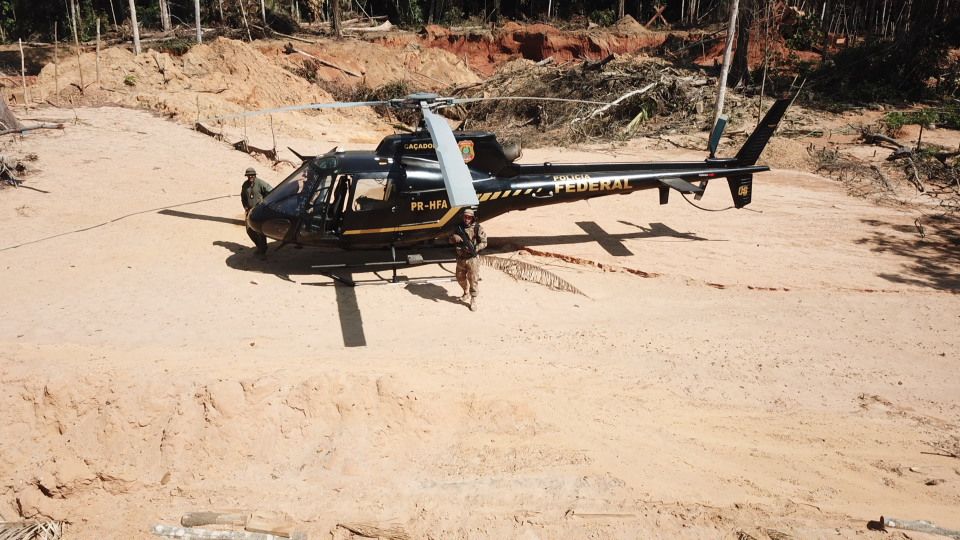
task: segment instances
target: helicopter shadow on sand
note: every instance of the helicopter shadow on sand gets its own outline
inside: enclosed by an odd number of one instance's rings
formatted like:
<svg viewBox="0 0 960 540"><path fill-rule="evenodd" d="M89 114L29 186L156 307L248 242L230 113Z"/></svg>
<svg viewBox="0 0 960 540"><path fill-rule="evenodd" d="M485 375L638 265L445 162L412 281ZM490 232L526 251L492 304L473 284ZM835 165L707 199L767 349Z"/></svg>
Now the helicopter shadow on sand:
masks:
<svg viewBox="0 0 960 540"><path fill-rule="evenodd" d="M293 246L279 247L278 243L271 243L268 255L262 258L256 255L252 247L234 242L217 240L212 244L232 252L225 261L229 267L237 270L274 275L287 282L303 285L334 288L339 319L344 347L363 347L367 345L362 314L356 292L356 288L348 283L364 284L369 283L390 283L394 275L392 269L359 270L351 266L383 262L383 252L319 252L313 249L299 249ZM400 272L401 279L398 283L411 293L422 298L436 302L444 301L457 303L456 299L443 287L435 283L403 280ZM417 250L427 258L439 257L447 251L433 248L429 250ZM453 271L450 265L440 265L442 275L434 279L452 279ZM327 270L317 269L317 265L346 266ZM307 280L295 280L292 276L307 276ZM324 277L322 281L310 280L314 277Z"/></svg>
<svg viewBox="0 0 960 540"><path fill-rule="evenodd" d="M583 221L575 223L585 234L579 234L544 236L525 236L495 237L490 240L492 246L500 248L576 244L595 242L611 255L620 257L635 255L623 242L626 240L659 239L670 238L679 240L700 241L718 241L704 238L694 233L681 233L662 223L651 223L646 227L622 220L617 222L640 230L627 233L608 233L598 223L591 221Z"/></svg>
<svg viewBox="0 0 960 540"><path fill-rule="evenodd" d="M226 259L227 266L237 270L275 275L282 280L295 284L299 283L290 276L295 275L320 275L312 266L316 261L316 254L305 250L292 249L287 246L278 250L275 243L270 245L270 250L267 257L258 257L252 247L234 242L217 240L212 244L224 248L232 253ZM337 309L344 347L363 347L367 345L362 315L354 288L331 281L327 285L334 285Z"/></svg>
<svg viewBox="0 0 960 540"><path fill-rule="evenodd" d="M389 282L395 273L389 268L357 270L358 265L381 262L385 259L383 251L346 251L322 252L315 249L300 249L290 245L280 247L278 243L271 243L267 257L262 258L256 255L252 246L229 241L217 240L212 243L231 252L225 262L232 269L273 275L292 284L334 287L344 347L361 347L367 345L362 314L354 287L346 283ZM621 220L620 223L640 230L636 232L611 234L606 232L595 221L576 222L585 234L542 236L520 236L491 238L491 247L553 245L596 242L614 256L628 256L633 254L622 241L626 240L652 238L674 238L683 240L702 241L709 240L692 233L680 233L661 223L651 223L649 228ZM424 280L402 282L408 292L426 300L459 304L458 298L441 285ZM219 216L163 209L161 214L179 218L204 220L238 226L244 226L241 220ZM425 260L449 259L450 255L448 247L425 247L410 251L421 254ZM452 265L440 264L441 279L453 279ZM290 276L324 276L324 281L299 281ZM344 267L325 270L315 268L320 265ZM398 253L398 259L404 260L405 253Z"/></svg>

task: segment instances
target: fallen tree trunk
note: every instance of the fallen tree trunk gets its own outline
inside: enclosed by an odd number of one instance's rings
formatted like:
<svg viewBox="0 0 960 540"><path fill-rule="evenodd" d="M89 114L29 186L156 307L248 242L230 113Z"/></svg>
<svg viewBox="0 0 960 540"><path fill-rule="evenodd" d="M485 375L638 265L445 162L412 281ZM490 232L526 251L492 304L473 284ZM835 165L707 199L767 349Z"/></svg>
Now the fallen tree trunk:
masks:
<svg viewBox="0 0 960 540"><path fill-rule="evenodd" d="M356 77L362 77L362 74L358 73L317 57L311 54L293 47L291 43L288 43L284 48L284 52L287 54L297 53L312 59L321 64L338 70L349 75Z"/></svg>
<svg viewBox="0 0 960 540"><path fill-rule="evenodd" d="M884 528L888 528L914 531L945 536L960 540L960 530L953 530L942 528L931 522L923 520L902 520L895 518L886 517L881 516L881 522Z"/></svg>
<svg viewBox="0 0 960 540"><path fill-rule="evenodd" d="M268 150L255 147L249 144L246 139L244 139L232 144L233 148L247 153L252 155L255 154L259 154L264 156L274 162L280 161L276 150L272 149Z"/></svg>
<svg viewBox="0 0 960 540"><path fill-rule="evenodd" d="M912 156L913 152L911 149L893 138L880 134L866 131L862 131L861 136L867 144L874 144L887 143L894 146L894 153L886 159L892 160L908 156Z"/></svg>
<svg viewBox="0 0 960 540"><path fill-rule="evenodd" d="M19 128L0 131L0 136L10 134L19 133L21 134L30 131L42 129L64 129L64 124L38 124L40 125L28 126L20 126Z"/></svg>
<svg viewBox="0 0 960 540"><path fill-rule="evenodd" d="M410 540L410 536L400 527L383 527L376 525L364 523L339 523L337 526L347 530L355 535L370 538L384 538L390 540Z"/></svg>
<svg viewBox="0 0 960 540"><path fill-rule="evenodd" d="M5 130L17 130L24 128L17 118L7 106L6 100L0 98L0 123Z"/></svg>
<svg viewBox="0 0 960 540"><path fill-rule="evenodd" d="M393 29L394 26L389 20L377 26L371 27L351 27L342 29L345 32L369 32L373 33L378 32L388 32Z"/></svg>
<svg viewBox="0 0 960 540"><path fill-rule="evenodd" d="M223 135L212 130L202 125L201 123L197 122L194 127L196 131L212 137L220 142L224 139Z"/></svg>

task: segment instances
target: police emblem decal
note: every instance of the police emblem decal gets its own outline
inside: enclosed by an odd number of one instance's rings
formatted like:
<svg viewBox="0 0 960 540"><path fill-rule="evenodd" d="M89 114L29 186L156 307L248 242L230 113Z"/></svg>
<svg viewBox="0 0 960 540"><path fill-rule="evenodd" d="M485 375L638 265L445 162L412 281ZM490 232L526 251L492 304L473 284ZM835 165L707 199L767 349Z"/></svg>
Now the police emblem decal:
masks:
<svg viewBox="0 0 960 540"><path fill-rule="evenodd" d="M475 158L474 141L460 141L458 145L460 149L463 159L465 163L469 163Z"/></svg>

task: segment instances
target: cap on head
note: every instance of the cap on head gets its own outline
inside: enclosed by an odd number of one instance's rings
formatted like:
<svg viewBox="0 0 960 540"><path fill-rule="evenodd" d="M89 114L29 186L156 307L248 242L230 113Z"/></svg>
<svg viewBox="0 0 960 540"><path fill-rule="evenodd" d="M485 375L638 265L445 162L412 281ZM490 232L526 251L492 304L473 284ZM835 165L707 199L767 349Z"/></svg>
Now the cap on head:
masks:
<svg viewBox="0 0 960 540"><path fill-rule="evenodd" d="M257 174L256 170L252 167L250 167L246 169L245 174L247 176L256 176Z"/></svg>
<svg viewBox="0 0 960 540"><path fill-rule="evenodd" d="M475 212L472 208L468 208L464 210L463 217L475 217Z"/></svg>

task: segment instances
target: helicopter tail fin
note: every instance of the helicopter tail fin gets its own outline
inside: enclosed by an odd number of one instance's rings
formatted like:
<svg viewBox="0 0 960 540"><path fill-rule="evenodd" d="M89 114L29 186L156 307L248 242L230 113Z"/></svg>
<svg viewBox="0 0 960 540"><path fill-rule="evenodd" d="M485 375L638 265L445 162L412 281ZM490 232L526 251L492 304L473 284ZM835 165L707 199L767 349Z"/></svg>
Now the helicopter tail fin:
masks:
<svg viewBox="0 0 960 540"><path fill-rule="evenodd" d="M735 208L738 209L750 204L752 196L752 186L753 174L747 174L728 178L727 180L733 200Z"/></svg>
<svg viewBox="0 0 960 540"><path fill-rule="evenodd" d="M754 165L783 117L787 109L793 102L796 96L795 96L776 101L766 114L738 152L735 158L739 165Z"/></svg>

